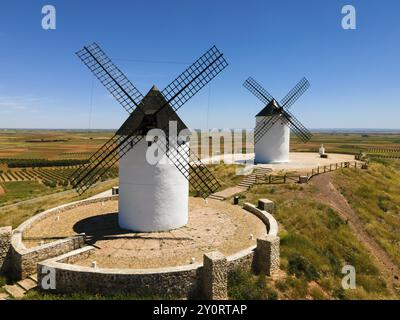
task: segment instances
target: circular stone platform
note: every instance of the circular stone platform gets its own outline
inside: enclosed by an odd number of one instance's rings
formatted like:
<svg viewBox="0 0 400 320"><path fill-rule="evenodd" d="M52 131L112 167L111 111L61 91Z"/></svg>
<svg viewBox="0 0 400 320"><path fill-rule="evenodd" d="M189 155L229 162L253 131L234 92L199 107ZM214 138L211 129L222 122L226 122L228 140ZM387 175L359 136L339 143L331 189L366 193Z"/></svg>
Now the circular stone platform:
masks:
<svg viewBox="0 0 400 320"><path fill-rule="evenodd" d="M303 172L320 166L324 166L341 162L354 161L354 155L329 153L327 158L320 158L319 153L305 152L291 152L289 157L290 161L286 163L268 164L257 164L258 167L270 168L274 171L286 170ZM250 153L248 154L239 154L219 156L219 155L208 158L202 159L202 162L206 164L211 163L216 163L223 161L227 164L243 164L254 159L254 153Z"/></svg>
<svg viewBox="0 0 400 320"><path fill-rule="evenodd" d="M196 262L201 262L204 253L217 250L226 255L230 255L255 245L257 238L266 234L266 226L261 220L241 207L232 205L228 203L210 199L206 201L200 198L190 198L189 205L189 223L184 227L167 232L137 233L119 229L117 216L118 204L117 199L87 204L52 215L39 221L23 233L23 241L26 247L35 247L43 241L48 242L82 233L87 234L87 242L96 248L95 253L85 260L79 260L73 263L82 266L90 266L92 261L96 261L99 268L151 268L168 267L191 264L193 257Z"/></svg>

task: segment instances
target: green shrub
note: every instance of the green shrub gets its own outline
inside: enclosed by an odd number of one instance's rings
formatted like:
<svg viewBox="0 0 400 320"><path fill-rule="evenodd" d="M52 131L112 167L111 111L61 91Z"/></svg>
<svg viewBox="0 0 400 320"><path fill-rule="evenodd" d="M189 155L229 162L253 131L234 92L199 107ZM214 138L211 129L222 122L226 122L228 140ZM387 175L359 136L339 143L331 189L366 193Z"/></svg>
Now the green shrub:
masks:
<svg viewBox="0 0 400 320"><path fill-rule="evenodd" d="M317 287L315 287L310 290L310 294L314 300L325 300L327 299L323 292L321 288Z"/></svg>
<svg viewBox="0 0 400 320"><path fill-rule="evenodd" d="M293 254L288 260L288 273L294 275L299 278L303 276L308 280L315 280L319 278L319 275L317 271L313 265L304 257L298 254Z"/></svg>
<svg viewBox="0 0 400 320"><path fill-rule="evenodd" d="M288 277L285 281L285 285L290 291L292 300L293 299L303 299L307 296L308 290L308 283L306 279L295 278L293 277Z"/></svg>
<svg viewBox="0 0 400 320"><path fill-rule="evenodd" d="M243 300L276 300L278 296L277 292L273 289L267 285L267 280L265 275L256 276L249 272L237 269L229 273L228 278L228 294L232 299Z"/></svg>

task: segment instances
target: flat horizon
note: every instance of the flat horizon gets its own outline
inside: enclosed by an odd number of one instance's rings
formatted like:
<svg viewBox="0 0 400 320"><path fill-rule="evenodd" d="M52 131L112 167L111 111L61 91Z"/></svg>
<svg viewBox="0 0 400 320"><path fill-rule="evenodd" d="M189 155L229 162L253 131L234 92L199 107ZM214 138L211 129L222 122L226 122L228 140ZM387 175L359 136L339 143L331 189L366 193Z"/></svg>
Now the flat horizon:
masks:
<svg viewBox="0 0 400 320"><path fill-rule="evenodd" d="M374 133L374 132L379 133L400 133L400 128L310 128L309 130L313 132L324 132L361 133L365 132ZM22 131L77 131L81 132L82 131L86 132L95 131L115 131L119 128L93 128L89 129L83 128L0 128L0 131L9 131L13 130ZM223 131L228 129L241 130L251 130L254 128L212 128L208 129L202 128L196 128L190 130L195 131L203 130L204 131L209 130L213 131L214 130L218 130Z"/></svg>

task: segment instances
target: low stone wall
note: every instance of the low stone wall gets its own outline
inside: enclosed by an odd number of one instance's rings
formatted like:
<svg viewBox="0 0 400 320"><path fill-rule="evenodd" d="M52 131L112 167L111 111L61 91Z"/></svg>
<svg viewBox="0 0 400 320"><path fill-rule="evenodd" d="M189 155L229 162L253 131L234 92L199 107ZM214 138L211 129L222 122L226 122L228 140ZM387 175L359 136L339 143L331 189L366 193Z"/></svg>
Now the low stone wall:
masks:
<svg viewBox="0 0 400 320"><path fill-rule="evenodd" d="M85 205L93 203L101 202L106 201L118 199L118 196L108 196L108 197L89 199L73 202L66 204L47 210L36 215L27 220L20 225L18 227L15 231L22 233L30 228L35 224L46 218L50 216L59 214L62 212L79 207Z"/></svg>
<svg viewBox="0 0 400 320"><path fill-rule="evenodd" d="M229 272L235 269L240 268L246 270L250 270L254 269L254 264L255 262L254 257L257 246L255 244L254 246L247 248L227 257L227 267Z"/></svg>
<svg viewBox="0 0 400 320"><path fill-rule="evenodd" d="M86 235L80 235L60 240L28 249L23 244L21 240L21 233L18 233L13 236L12 240L11 263L10 274L11 278L18 280L23 279L36 272L37 268L37 263L50 258L59 256L63 254L77 249L85 245Z"/></svg>
<svg viewBox="0 0 400 320"><path fill-rule="evenodd" d="M278 226L277 222L273 216L268 212L259 208L254 205L250 203L245 203L243 207L246 210L254 214L264 222L264 223L267 227L268 234L271 235L277 236L278 232Z"/></svg>
<svg viewBox="0 0 400 320"><path fill-rule="evenodd" d="M250 204L245 204L244 208L256 215L265 223L269 232L263 237L257 240L257 245L248 248L227 257L218 252L205 253L203 263L194 264L175 267L148 269L112 269L92 267L85 267L72 264L76 261L89 257L95 248L90 246L84 247L54 258L37 263L38 282L40 290L48 290L45 284L50 271L54 273L55 285L55 292L62 293L84 292L109 294L125 292L151 296L169 296L179 298L199 297L209 299L227 299L227 276L230 271L236 268L247 270L253 270L270 275L279 267L279 238L277 237L278 225L272 215L265 211L261 210Z"/></svg>
<svg viewBox="0 0 400 320"><path fill-rule="evenodd" d="M90 199L78 201L59 206L45 211L34 216L24 222L16 229L14 231L11 238L11 248L9 269L8 271L10 277L16 280L22 279L36 272L38 262L72 251L84 246L86 238L85 235L79 235L72 237L59 240L32 248L27 249L23 243L23 233L33 226L33 225L50 216L60 214L61 212L92 203L107 201L117 199L117 196L111 196L95 199Z"/></svg>
<svg viewBox="0 0 400 320"><path fill-rule="evenodd" d="M87 257L96 248L88 246L55 258L49 259L37 264L38 284L41 290L48 289L44 287L48 282L47 276L53 271L55 275L55 292L62 293L84 292L109 294L124 293L133 293L151 296L192 297L199 296L200 288L199 286L202 272L202 265L198 263L190 265L168 268L146 269L114 269L85 267L76 265L69 264L76 260Z"/></svg>
<svg viewBox="0 0 400 320"><path fill-rule="evenodd" d="M9 265L10 255L11 249L12 227L8 226L10 227L1 227L0 230L0 274L2 274L6 273Z"/></svg>

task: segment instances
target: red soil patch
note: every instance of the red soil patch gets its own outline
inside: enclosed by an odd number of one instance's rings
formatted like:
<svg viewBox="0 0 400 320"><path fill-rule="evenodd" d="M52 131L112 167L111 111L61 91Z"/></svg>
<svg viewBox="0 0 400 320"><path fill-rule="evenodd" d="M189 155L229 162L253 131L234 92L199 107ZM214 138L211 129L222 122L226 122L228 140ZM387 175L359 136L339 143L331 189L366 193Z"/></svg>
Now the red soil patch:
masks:
<svg viewBox="0 0 400 320"><path fill-rule="evenodd" d="M0 195L6 194L5 193L5 192L1 185L0 186Z"/></svg>

